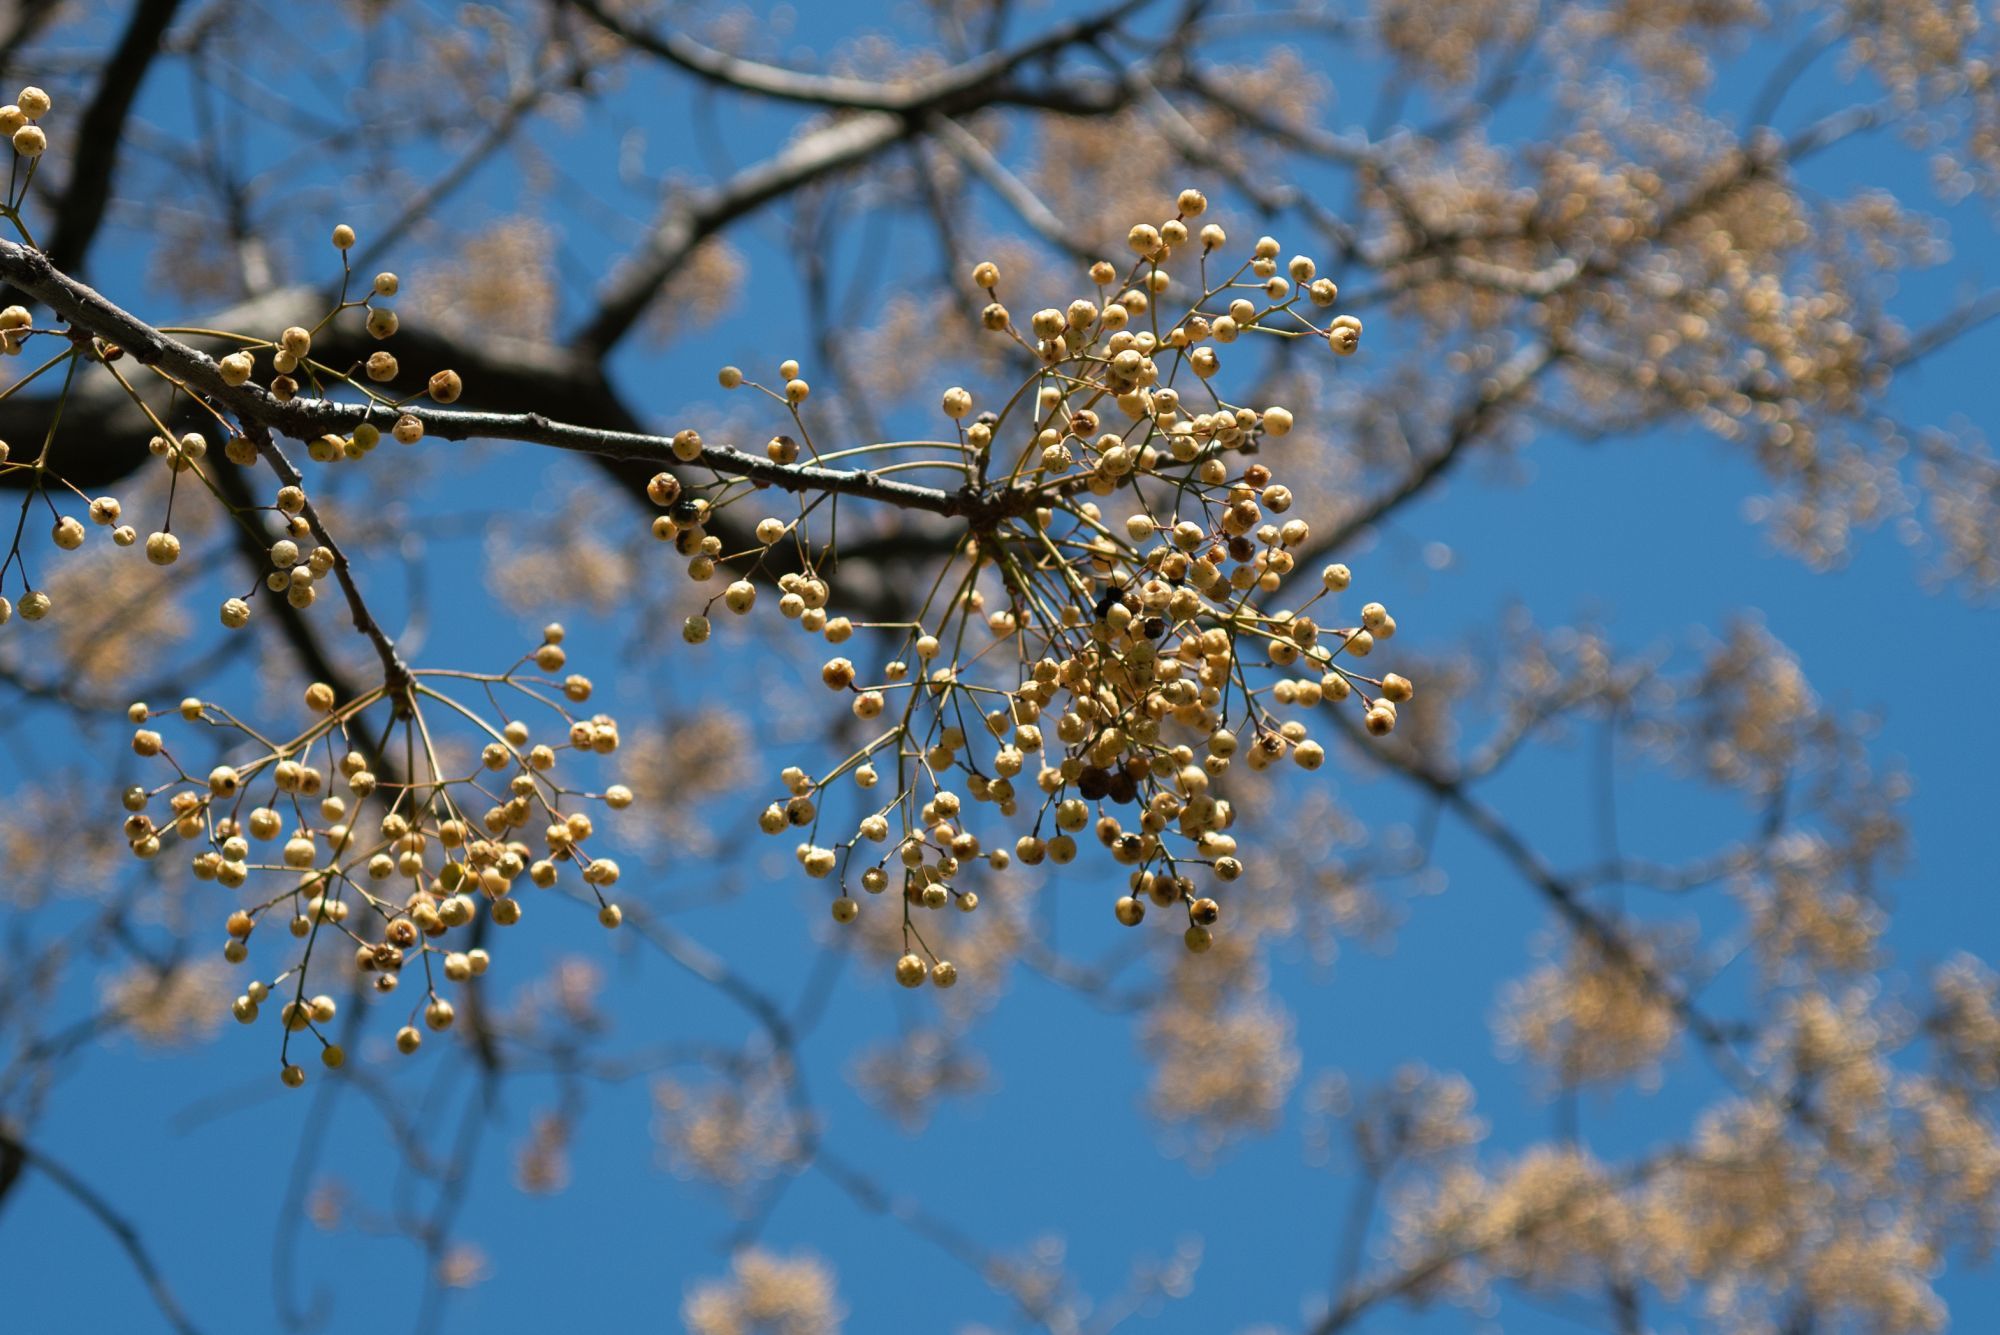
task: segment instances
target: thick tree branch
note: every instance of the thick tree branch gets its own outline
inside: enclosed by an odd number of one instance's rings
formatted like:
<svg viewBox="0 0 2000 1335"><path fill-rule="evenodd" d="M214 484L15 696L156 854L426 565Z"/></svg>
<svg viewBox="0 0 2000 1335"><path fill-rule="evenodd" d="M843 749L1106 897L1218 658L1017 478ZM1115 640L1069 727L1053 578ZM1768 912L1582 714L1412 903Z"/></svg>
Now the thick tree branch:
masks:
<svg viewBox="0 0 2000 1335"><path fill-rule="evenodd" d="M1125 0L1101 12L1072 20L1007 50L992 52L937 73L907 80L876 81L790 70L717 51L679 32L658 33L633 25L608 12L598 0L567 0L591 19L632 46L716 85L769 98L844 110L881 112L916 120L932 114L961 114L971 98L983 103L1011 99L1000 82L1023 66L1103 34L1154 0Z"/></svg>
<svg viewBox="0 0 2000 1335"><path fill-rule="evenodd" d="M401 409L300 398L283 403L255 384L228 385L214 359L135 317L88 286L58 271L41 252L0 240L0 277L45 304L75 328L98 337L143 365L159 369L242 419L301 441L349 430L367 420L388 427L401 412L420 420L428 434L451 440L498 439L540 444L616 460L636 461L658 468L700 465L721 474L796 493L834 493L981 523L1023 512L1047 498L1042 488L1012 487L982 493L969 488L952 491L900 482L866 471L785 465L723 445L704 445L695 459L679 460L668 437L584 427L554 421L537 413L473 412L411 406Z"/></svg>
<svg viewBox="0 0 2000 1335"><path fill-rule="evenodd" d="M602 356L612 348L640 318L663 286L686 264L700 244L737 219L798 188L858 164L915 133L912 124L890 113L863 113L813 131L773 157L742 170L716 189L700 192L670 207L639 255L627 261L621 274L615 275L596 312L568 342Z"/></svg>
<svg viewBox="0 0 2000 1335"><path fill-rule="evenodd" d="M1124 0L1100 13L1068 22L1008 51L968 63L917 85L908 94L877 93L880 109L860 110L806 134L777 155L744 169L717 188L696 193L671 205L644 247L613 280L595 312L568 342L600 357L627 333L702 242L731 222L800 187L868 161L886 149L921 133L935 116L958 117L990 105L1022 99L1004 83L1007 75L1033 61L1052 58L1065 48L1101 36L1150 1ZM848 102L833 104L848 110L865 104ZM1110 110L1121 100L1113 97L1100 110Z"/></svg>

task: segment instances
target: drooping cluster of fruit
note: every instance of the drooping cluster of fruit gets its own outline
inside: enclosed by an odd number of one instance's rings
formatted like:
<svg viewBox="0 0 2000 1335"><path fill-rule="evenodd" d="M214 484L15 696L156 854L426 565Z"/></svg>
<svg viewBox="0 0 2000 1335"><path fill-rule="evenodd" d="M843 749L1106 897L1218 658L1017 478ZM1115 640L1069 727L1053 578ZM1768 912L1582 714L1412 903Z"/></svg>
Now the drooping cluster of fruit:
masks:
<svg viewBox="0 0 2000 1335"><path fill-rule="evenodd" d="M1170 221L1131 228L1135 264L1122 274L1107 260L1091 267L1092 294L1034 312L1024 332L1001 300L999 268L982 262L971 277L990 299L981 319L1033 368L992 412L959 386L941 396L951 436L820 453L801 409L811 390L790 361L771 390L725 367L723 386L748 385L787 406L797 434L776 436L766 449L772 462L834 464L874 453L922 455L875 468L873 477L926 468L956 475L963 528L909 621L866 623L884 642L886 661L872 671L841 655L825 661L821 677L863 724L861 745L825 774L786 769L783 794L761 816L765 832L802 836L796 856L808 875L835 881L834 917L848 923L860 912L853 886L871 895L899 888L906 947L895 974L904 985L952 984L957 969L925 947L916 912L977 906L978 892L963 884L971 864L1070 863L1087 831L1129 874L1115 916L1132 926L1154 907L1180 907L1188 947L1206 950L1222 908L1204 881L1231 883L1244 873L1227 781L1234 765L1320 767L1325 748L1308 734L1308 710L1351 700L1369 734L1389 733L1413 685L1395 673L1368 677L1356 667L1397 625L1378 602L1341 617L1329 605L1351 580L1345 565L1324 565L1308 598L1287 609L1273 599L1314 538L1290 491L1257 456L1295 426L1287 408L1233 403L1218 388L1230 345L1256 337L1309 338L1344 356L1357 350L1362 325L1352 316L1314 317L1337 301L1337 287L1268 236L1226 277L1210 273L1210 258L1227 243L1221 226L1192 227L1207 201L1190 189ZM698 498L674 474L654 479L655 534L676 544L699 582L734 560L747 567L712 600L741 615L757 601L752 575L782 546L799 567L779 577L781 615L840 646L858 625L828 610L835 591L817 569L809 503L790 519L763 518L752 549L730 556L709 528L717 511L754 493L737 480ZM823 835L823 806L842 781L859 790L860 817L843 838ZM707 615L689 618L685 638L699 644L712 632ZM982 806L1013 826L976 828ZM691 430L676 439L691 460L701 443Z"/></svg>
<svg viewBox="0 0 2000 1335"><path fill-rule="evenodd" d="M247 961L258 929L276 920L300 943L295 962L273 977L250 981L233 1005L237 1020L254 1024L267 1001L279 996L282 1075L289 1086L304 1082L304 1068L290 1057L293 1034L310 1033L327 1067L341 1066L345 1051L325 1030L337 1013L331 989L314 992L313 980L340 973L343 952L379 996L397 994L406 978L421 984L395 1040L401 1052L416 1052L425 1031L449 1029L458 1014L446 992L485 971L489 960L485 923L508 928L523 919L522 883L547 892L572 877L588 890L604 926L620 926L623 911L604 894L620 878L618 863L587 851L594 827L586 802L624 809L633 794L620 784L592 793L570 785L566 775L577 757L615 752L620 736L614 718L576 712L592 696L592 683L579 673L556 677L565 665L562 627L551 625L538 648L500 675L426 670L343 703L325 682L305 690L312 724L284 743L270 741L219 705L190 698L171 710L132 705L134 752L172 766L173 778L156 786L127 789L124 833L135 856L151 860L175 839L197 849L190 862L196 878L249 893L226 917L224 954L233 964ZM226 734L221 760L202 775L188 773L152 722L167 715ZM539 726L506 713L505 700L542 717ZM455 685L485 710L446 692ZM461 735L473 745L443 750Z"/></svg>

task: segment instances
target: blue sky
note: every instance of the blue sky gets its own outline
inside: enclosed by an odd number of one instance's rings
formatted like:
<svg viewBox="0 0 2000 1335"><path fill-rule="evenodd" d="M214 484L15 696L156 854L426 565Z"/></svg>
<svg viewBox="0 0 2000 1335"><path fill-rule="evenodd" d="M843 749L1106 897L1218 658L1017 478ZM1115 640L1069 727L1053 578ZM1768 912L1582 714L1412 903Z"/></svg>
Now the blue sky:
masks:
<svg viewBox="0 0 2000 1335"><path fill-rule="evenodd" d="M1444 651L1520 603L1545 626L1592 620L1628 649L1681 643L1751 612L1796 653L1822 700L1881 718L1873 755L1912 774L1912 863L1892 886L1892 988L1955 950L2000 955L2000 825L1993 821L2000 704L1986 688L2000 643L1991 609L1920 586L1921 558L1885 531L1866 535L1845 567L1818 575L1773 549L1744 507L1766 485L1741 454L1689 430L1583 445L1550 436L1531 441L1506 479L1474 466L1402 513L1374 549L1347 554L1403 622L1399 645ZM1199 1238L1204 1257L1193 1291L1151 1327L1175 1332L1294 1326L1328 1281L1349 1183L1339 1169L1303 1168L1298 1098L1280 1131L1238 1147L1208 1174L1165 1156L1138 1106L1146 1078L1127 1017L1101 1014L1068 992L1023 974L978 1029L996 1086L977 1100L945 1103L922 1136L905 1136L843 1081L859 1037L879 1037L929 1003L848 972L804 1051L832 1151L1004 1251L1055 1235L1087 1288L1114 1295L1131 1260ZM273 1258L274 1227L303 1137L361 1187L386 1183L382 1126L351 1094L323 1125L317 1095L287 1096L268 1075L268 1030L227 1027L210 1046L157 1054L120 1039L88 1052L56 1092L38 1141L107 1193L142 1230L184 1304L210 1332L270 1330L276 1304L327 1297L329 1330L408 1324L420 1263L405 1242L304 1229L296 1256ZM733 1222L715 1198L660 1167L644 1081L594 1091L575 1143L571 1188L552 1198L525 1198L511 1187L511 1146L548 1090L510 1085L462 1226L492 1260L492 1278L454 1299L443 1330L503 1332L585 1328L675 1330L684 1287L724 1268ZM1471 1076L1503 1149L1545 1133L1552 1120L1527 1070L1496 1058L1488 1019L1500 984L1525 970L1542 910L1534 891L1448 820L1435 848L1447 887L1410 903L1392 955L1347 947L1331 969L1281 957L1274 988L1296 1014L1305 1079L1336 1068L1361 1082L1414 1059ZM866 1213L815 1173L785 1190L760 1234L767 1246L815 1251L836 1265L854 1332L1005 1322L1006 1302L909 1230ZM0 1275L14 1331L156 1330L154 1306L96 1223L47 1182L31 1179L0 1209ZM674 895L732 875L745 893L674 920L727 953L748 977L781 996L799 996L815 959L822 911L804 887L746 857L717 867L672 863L654 872ZM713 400L713 366L804 346L777 261L782 225L767 218L736 238L757 267L739 317L666 349L628 347L614 373L661 408ZM585 951L603 960L621 1038L636 1045L690 1031L727 1039L748 1029L717 994L609 939L581 914L547 913L520 962ZM1572 746L1539 748L1485 793L1563 863L1592 856L1588 731ZM623 123L645 125L644 176L714 170L641 80L561 145L566 171L593 182L611 173ZM1629 852L1712 848L1748 826L1752 814L1683 785L1636 777L1622 795L1619 832ZM1913 421L1987 423L1991 336L1976 333L1899 378L1892 401ZM1716 1091L1699 1061L1679 1061L1661 1095L1582 1102L1584 1127L1640 1152ZM565 478L570 464L516 447L482 452L452 509L518 506L522 478ZM1955 256L1947 275L1911 283L1919 312L1990 275L2000 250L1978 209L1949 210ZM1084 866L1048 886L1063 941L1111 944L1100 867ZM1892 139L1844 152L1819 183L1913 189L1920 172ZM1991 1276L1953 1269L1940 1283L1961 1330L2000 1325ZM854 4L806 12L796 40L813 44L897 20L901 11ZM1377 825L1415 819L1406 791L1340 777L1342 796ZM490 631L484 607L447 599L434 606L433 651ZM94 279L112 294L139 292L141 252L127 232L98 258ZM186 124L184 85L171 69L145 87L141 111L159 125ZM728 118L734 152L763 152L785 121L754 106ZM500 164L474 179L462 217L512 206L510 171ZM1445 1309L1379 1318L1375 1330L1480 1330L1473 1314ZM626 626L575 617L577 661L615 653ZM1562 1311L1510 1303L1501 1324L1511 1332L1579 1329ZM575 246L599 236L586 209L555 206L548 219ZM386 1068L392 1087L414 1102L437 1073L420 1062ZM311 257L334 218L300 211L291 244ZM1387 316L1370 321L1369 353L1392 360L1405 336ZM383 207L360 181L343 216L361 228ZM0 752L0 790L34 778L19 750ZM1849 95L1818 75L1797 94L1805 109ZM1393 556L1431 542L1453 553L1442 571ZM1369 89L1343 85L1336 126L1365 113ZM435 542L437 564L478 560L478 541ZM761 796L753 790L715 815L740 827ZM52 728L27 731L54 764L63 753ZM733 666L727 643L700 666L720 678ZM643 217L643 194L609 187L606 195ZM710 684L705 699L741 703L741 693ZM455 1106L426 1127L453 1135Z"/></svg>

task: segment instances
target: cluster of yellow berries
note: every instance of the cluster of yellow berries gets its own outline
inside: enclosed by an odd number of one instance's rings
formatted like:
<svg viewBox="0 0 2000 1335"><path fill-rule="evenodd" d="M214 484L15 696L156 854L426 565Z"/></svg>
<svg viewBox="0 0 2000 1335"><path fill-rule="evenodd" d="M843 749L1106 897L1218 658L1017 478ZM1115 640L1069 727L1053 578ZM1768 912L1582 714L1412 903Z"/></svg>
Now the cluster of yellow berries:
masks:
<svg viewBox="0 0 2000 1335"><path fill-rule="evenodd" d="M391 337L400 326L396 312L380 303L400 290L397 274L377 273L366 296L351 300L344 290L333 308L314 327L290 326L273 339L231 335L238 346L217 360L218 375L231 388L249 384L259 376L259 356L269 356L266 388L279 402L290 402L305 393L320 397L341 386L361 389L372 406L381 407L388 434L403 444L415 444L425 433L420 419L403 410L413 398L390 398L373 386L396 379L401 368L387 350L374 351L361 365L361 375L313 360L313 339L343 312L358 307L366 310L366 329L378 341ZM88 497L63 481L47 448L34 460L11 461L9 445L0 441L0 470L36 470L30 489L49 497L54 519L50 539L60 551L78 550L89 532L82 520L57 508L65 490L81 502L92 524L106 529L117 547L140 546L151 564L170 567L181 558L182 541L171 529L171 506L162 527L143 536L123 518L123 506L116 496ZM303 489L286 484L274 501L288 534L271 548L273 569L265 576L265 586L301 610L316 601L316 582L332 570L333 553L317 546L298 549L312 537ZM177 432L163 428L149 439L149 451L176 473L208 481L210 441L202 431ZM377 447L385 428L362 420L348 435L326 434L308 443L310 457L327 463L360 458ZM0 353L18 354L39 331L25 306L0 308ZM431 375L420 396L442 405L457 402L464 388L456 371L444 370ZM232 463L247 467L258 462L258 447L248 434L230 431L221 452ZM18 608L25 620L41 620L53 610L49 593L26 586ZM247 624L251 610L247 599L230 596L220 607L223 626L236 630ZM0 126L11 116L47 109L47 96L32 88L24 90L17 106L0 109ZM86 356L83 346L65 338L63 357L84 357L110 367L120 358L117 349L99 345ZM356 242L352 227L336 227L332 242L344 255ZM0 581L19 559L25 586L28 572L17 543L0 572ZM0 593L0 626L11 620L16 605ZM42 132L31 124L14 131L18 150L22 134Z"/></svg>
<svg viewBox="0 0 2000 1335"><path fill-rule="evenodd" d="M0 107L0 134L5 134L18 158L27 161L27 171L15 171L8 197L0 206L0 217L12 222L26 239L19 212L48 142L46 132L37 122L48 115L53 105L46 91L33 85L22 88L13 103ZM18 561L24 586L18 609L24 620L38 621L48 616L54 605L49 593L30 584L18 534L0 569L0 586ZM0 356L20 355L35 334L32 313L18 303L0 310ZM60 549L73 550L82 545L86 534L79 520L58 513L51 537ZM107 526L117 525L117 502L107 497L90 503L91 519ZM11 448L0 440L0 472L38 468L44 459L10 461ZM0 626L11 620L17 606L0 591ZM123 538L120 545L130 545L137 534Z"/></svg>
<svg viewBox="0 0 2000 1335"><path fill-rule="evenodd" d="M395 353L379 348L359 364L360 376L313 359L313 338L346 311L357 308L365 311L365 328L370 338L385 342L397 333L401 325L397 312L383 302L400 292L399 275L385 271L375 275L365 296L349 298L346 287L354 280L350 269L344 273L343 290L334 307L312 328L295 325L284 329L275 341L244 337L239 348L219 360L221 377L232 387L250 383L258 376L258 354L270 356L269 393L280 402L290 402L305 393L324 398L329 386L344 385L362 392L371 406L383 408L388 434L405 446L419 442L425 433L421 420L401 410L420 396L445 405L458 401L464 389L461 376L449 369L432 373L422 391L400 399L374 387L397 381L402 369ZM385 433L381 425L363 420L348 434L325 434L308 443L308 453L316 462L329 463L361 459L380 443ZM350 225L335 226L331 238L345 265L358 236Z"/></svg>
<svg viewBox="0 0 2000 1335"><path fill-rule="evenodd" d="M833 917L851 923L859 912L851 885L875 895L899 886L907 951L894 966L900 984L951 986L958 971L924 947L914 911L976 908L979 895L960 881L969 864L1070 863L1085 831L1131 872L1115 917L1133 926L1154 906L1182 908L1188 947L1206 950L1222 908L1195 880L1236 881L1244 872L1221 779L1238 762L1258 771L1284 759L1312 771L1326 758L1306 719L1317 706L1352 701L1369 733L1389 733L1414 686L1400 675L1367 676L1356 666L1397 628L1379 602L1343 618L1326 610L1352 579L1345 565L1325 565L1309 598L1289 608L1271 602L1313 538L1291 491L1256 454L1295 426L1290 410L1228 401L1218 379L1229 344L1255 336L1311 337L1342 356L1357 350L1362 325L1351 316L1314 317L1338 300L1336 285L1267 236L1226 276L1208 267L1228 239L1219 224L1194 225L1207 200L1185 190L1173 219L1130 229L1131 268L1100 260L1088 271L1093 292L1033 312L1024 330L1001 299L999 267L981 262L971 280L988 297L981 323L1031 356L1035 372L984 413L971 389L952 386L939 399L950 436L821 454L799 409L811 392L795 361L780 366L781 389L767 389L728 366L720 383L758 388L789 409L798 435L774 436L766 450L774 464L799 460L801 439L818 464L879 451L926 450L930 458L880 469L954 469L973 501L953 558L912 621L889 626L891 658L873 681L847 656L826 660L821 678L875 734L826 775L786 769L783 795L762 813L763 831L802 835L796 857L809 876L836 880ZM714 510L742 494L732 482L708 500L664 472L650 486L656 536L674 542L696 581L714 580L726 562L744 563L718 599L739 615L756 603L755 575L777 542L795 540L804 569L780 577L780 614L838 646L856 627L828 609L834 592L814 568L806 505L796 518L761 520L755 550L728 556L706 523ZM844 779L860 791L861 814L847 838L821 839L822 802ZM998 845L972 827L976 804L1027 827ZM683 461L700 455L700 435L688 430L674 440ZM690 643L710 637L706 615L685 625ZM1197 277L1167 267L1188 251Z"/></svg>
<svg viewBox="0 0 2000 1335"><path fill-rule="evenodd" d="M329 684L313 683L303 694L312 724L283 744L273 744L218 705L190 698L171 710L132 705L133 751L171 764L175 777L160 785L126 790L124 835L137 858L154 859L172 838L197 847L190 864L198 879L254 893L224 921L224 958L245 962L254 932L274 918L303 943L296 963L273 979L251 981L232 1005L237 1020L253 1024L274 992L283 994L284 1082L302 1084L305 1071L289 1058L291 1035L305 1031L319 1040L324 1065L338 1067L345 1054L322 1030L335 1016L334 1000L309 988L317 962L344 948L377 995L395 994L406 975L420 969L423 994L394 1038L401 1052L416 1052L426 1030L448 1030L457 1012L445 989L485 972L490 956L468 940L480 915L505 928L524 917L519 885L556 889L569 868L590 893L604 926L619 926L623 911L604 895L621 877L617 862L588 852L595 825L582 800L622 810L634 797L622 784L591 793L568 786L557 768L568 757L616 752L619 726L609 715L584 716L572 708L591 699L592 682L566 667L562 627L550 625L538 647L503 674L417 671L399 692L385 686L343 703ZM188 772L150 723L167 714L228 733L242 750L198 774ZM444 691L449 682L476 686L497 712L503 688L557 722L542 738L523 718L487 718ZM484 739L466 773L450 771L425 707ZM419 772L389 779L380 772L385 753L408 756ZM361 740L405 732L401 748ZM364 720L386 712L391 730Z"/></svg>
<svg viewBox="0 0 2000 1335"><path fill-rule="evenodd" d="M7 136L16 155L31 161L38 159L47 150L48 142L44 129L36 123L48 115L52 106L50 96L40 87L30 86L22 88L14 102L0 107L0 134Z"/></svg>

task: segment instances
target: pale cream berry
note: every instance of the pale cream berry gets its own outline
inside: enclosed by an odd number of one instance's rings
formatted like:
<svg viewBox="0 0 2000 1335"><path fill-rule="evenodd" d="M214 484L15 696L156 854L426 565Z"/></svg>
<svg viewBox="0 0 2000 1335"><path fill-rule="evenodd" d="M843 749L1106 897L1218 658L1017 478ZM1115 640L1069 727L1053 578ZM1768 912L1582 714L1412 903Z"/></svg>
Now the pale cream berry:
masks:
<svg viewBox="0 0 2000 1335"><path fill-rule="evenodd" d="M463 390L462 379L456 371L447 369L436 372L429 379L427 388L431 400L441 404L451 404L459 399Z"/></svg>
<svg viewBox="0 0 2000 1335"><path fill-rule="evenodd" d="M75 550L83 544L87 532L82 523L72 516L64 516L53 526L52 539L56 546L64 550Z"/></svg>
<svg viewBox="0 0 2000 1335"><path fill-rule="evenodd" d="M955 985L958 977L958 972L954 964L947 960L939 960L932 967L930 974L931 980L938 988L947 989Z"/></svg>
<svg viewBox="0 0 2000 1335"><path fill-rule="evenodd" d="M811 388L808 382L803 379L795 377L788 380L785 386L785 396L788 402L794 405L801 403L810 395Z"/></svg>
<svg viewBox="0 0 2000 1335"><path fill-rule="evenodd" d="M393 310L379 307L370 309L366 324L368 333L377 340L384 340L394 335L400 327L399 317Z"/></svg>
<svg viewBox="0 0 2000 1335"><path fill-rule="evenodd" d="M723 601L730 611L739 615L748 613L754 605L757 591L755 585L746 580L738 580L733 582L725 589Z"/></svg>
<svg viewBox="0 0 2000 1335"><path fill-rule="evenodd" d="M973 404L972 396L968 390L955 386L946 390L942 397L942 408L946 416L954 420L961 420L971 412Z"/></svg>
<svg viewBox="0 0 2000 1335"><path fill-rule="evenodd" d="M31 85L23 88L14 102L23 115L33 119L39 119L47 115L51 109L52 103L48 94L41 87Z"/></svg>
<svg viewBox="0 0 2000 1335"><path fill-rule="evenodd" d="M154 532L146 539L145 550L148 561L155 565L162 566L173 564L180 555L181 545L177 536L167 532Z"/></svg>
<svg viewBox="0 0 2000 1335"><path fill-rule="evenodd" d="M721 368L718 374L718 382L725 390L732 390L741 386L745 380L742 371L733 365L729 365Z"/></svg>
<svg viewBox="0 0 2000 1335"><path fill-rule="evenodd" d="M598 915L598 920L602 926L608 929L615 929L621 926L623 919L622 910L618 904L604 904L600 909Z"/></svg>
<svg viewBox="0 0 2000 1335"><path fill-rule="evenodd" d="M254 371L254 359L248 351L239 351L223 357L218 363L218 372L224 383L231 387L238 387L248 383Z"/></svg>
<svg viewBox="0 0 2000 1335"><path fill-rule="evenodd" d="M356 243L357 238L354 229L346 224L339 224L333 230L331 236L332 244L338 249L344 251L351 249Z"/></svg>
<svg viewBox="0 0 2000 1335"><path fill-rule="evenodd" d="M11 143L14 150L20 156L32 159L37 158L45 152L47 147L47 138L45 133L39 126L25 125L13 132Z"/></svg>
<svg viewBox="0 0 2000 1335"><path fill-rule="evenodd" d="M1293 414L1288 410L1277 405L1267 409L1263 415L1263 425L1266 432L1274 436L1283 436L1289 434L1294 424Z"/></svg>
<svg viewBox="0 0 2000 1335"><path fill-rule="evenodd" d="M913 953L906 953L897 960L895 966L895 976L898 983L906 988L915 988L921 986L928 976L928 972L921 958Z"/></svg>
<svg viewBox="0 0 2000 1335"><path fill-rule="evenodd" d="M314 713L326 713L333 709L336 698L334 688L325 682L316 682L309 685L304 694L304 701L307 708Z"/></svg>
<svg viewBox="0 0 2000 1335"><path fill-rule="evenodd" d="M974 266L972 273L972 282L975 287L988 290L996 288L1001 280L1000 270L992 261L983 261Z"/></svg>

